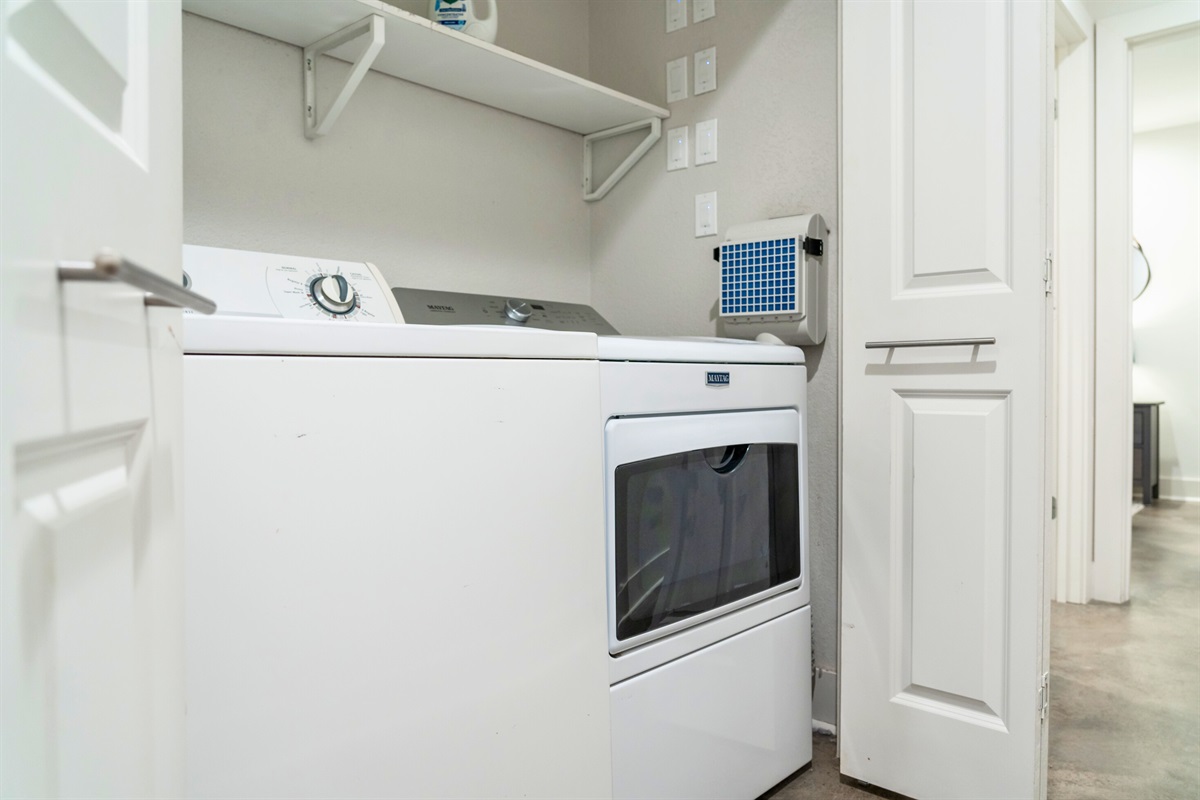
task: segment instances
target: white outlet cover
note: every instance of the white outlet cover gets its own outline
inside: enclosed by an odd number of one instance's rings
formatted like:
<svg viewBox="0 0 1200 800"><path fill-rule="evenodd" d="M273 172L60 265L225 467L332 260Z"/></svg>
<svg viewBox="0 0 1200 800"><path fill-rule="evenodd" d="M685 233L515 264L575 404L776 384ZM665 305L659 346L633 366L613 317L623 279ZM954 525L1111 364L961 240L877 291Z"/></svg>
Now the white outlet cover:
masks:
<svg viewBox="0 0 1200 800"><path fill-rule="evenodd" d="M717 67L716 48L712 47L695 53L694 58L694 77L695 83L694 94L698 95L716 90L717 86L717 78L716 73Z"/></svg>
<svg viewBox="0 0 1200 800"><path fill-rule="evenodd" d="M693 0L693 21L697 23L715 16L715 4L716 0Z"/></svg>
<svg viewBox="0 0 1200 800"><path fill-rule="evenodd" d="M667 170L671 171L688 168L689 142L689 127L685 127L674 128L667 131Z"/></svg>
<svg viewBox="0 0 1200 800"><path fill-rule="evenodd" d="M696 219L695 224L695 234L697 238L717 235L717 194L715 191L696 195L695 200Z"/></svg>
<svg viewBox="0 0 1200 800"><path fill-rule="evenodd" d="M695 164L698 166L702 164L713 163L717 161L717 118L696 123L696 149Z"/></svg>
<svg viewBox="0 0 1200 800"><path fill-rule="evenodd" d="M679 102L688 98L688 80L687 57L682 57L667 63L667 103Z"/></svg>
<svg viewBox="0 0 1200 800"><path fill-rule="evenodd" d="M687 4L686 0L665 0L666 14L666 32L669 33L686 27L688 23L687 14Z"/></svg>

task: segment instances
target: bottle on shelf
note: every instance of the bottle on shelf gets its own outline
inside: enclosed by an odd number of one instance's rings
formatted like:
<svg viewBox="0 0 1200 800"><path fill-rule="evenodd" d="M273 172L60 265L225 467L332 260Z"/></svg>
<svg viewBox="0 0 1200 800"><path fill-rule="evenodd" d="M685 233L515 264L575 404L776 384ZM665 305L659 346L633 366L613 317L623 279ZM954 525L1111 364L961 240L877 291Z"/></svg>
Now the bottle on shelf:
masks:
<svg viewBox="0 0 1200 800"><path fill-rule="evenodd" d="M429 17L434 22L490 43L495 41L498 25L497 0L429 0Z"/></svg>

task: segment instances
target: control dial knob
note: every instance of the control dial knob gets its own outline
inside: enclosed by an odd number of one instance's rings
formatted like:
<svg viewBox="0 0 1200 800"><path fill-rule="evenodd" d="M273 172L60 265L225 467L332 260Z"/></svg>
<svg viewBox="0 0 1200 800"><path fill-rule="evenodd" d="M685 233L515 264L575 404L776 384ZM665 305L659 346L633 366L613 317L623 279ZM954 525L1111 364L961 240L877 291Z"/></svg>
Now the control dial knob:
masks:
<svg viewBox="0 0 1200 800"><path fill-rule="evenodd" d="M357 298L354 290L344 276L337 274L318 276L314 278L310 286L313 298L319 306L330 313L337 315L346 315L355 308Z"/></svg>
<svg viewBox="0 0 1200 800"><path fill-rule="evenodd" d="M525 301L513 299L508 299L505 304L505 313L508 318L515 322L523 324L528 321L532 314L532 309L529 303Z"/></svg>

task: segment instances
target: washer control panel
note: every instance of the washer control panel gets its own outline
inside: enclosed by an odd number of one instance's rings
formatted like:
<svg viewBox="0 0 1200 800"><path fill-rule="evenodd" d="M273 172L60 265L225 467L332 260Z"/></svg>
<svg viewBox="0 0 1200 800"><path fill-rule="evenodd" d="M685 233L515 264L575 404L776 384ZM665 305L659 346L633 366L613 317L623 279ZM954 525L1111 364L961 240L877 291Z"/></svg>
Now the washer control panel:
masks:
<svg viewBox="0 0 1200 800"><path fill-rule="evenodd" d="M183 247L184 278L197 291L217 301L220 315L229 315L341 321L398 323L403 321L385 281L373 265L365 262L348 262L189 245Z"/></svg>
<svg viewBox="0 0 1200 800"><path fill-rule="evenodd" d="M596 310L587 305L501 296L393 287L391 291L405 321L411 324L452 325L503 325L561 331L590 332L603 335L615 335L619 333Z"/></svg>
<svg viewBox="0 0 1200 800"><path fill-rule="evenodd" d="M314 302L322 309L331 315L342 316L353 312L358 306L360 299L357 290L351 286L348 279L341 273L321 274L313 278L310 283L309 292Z"/></svg>

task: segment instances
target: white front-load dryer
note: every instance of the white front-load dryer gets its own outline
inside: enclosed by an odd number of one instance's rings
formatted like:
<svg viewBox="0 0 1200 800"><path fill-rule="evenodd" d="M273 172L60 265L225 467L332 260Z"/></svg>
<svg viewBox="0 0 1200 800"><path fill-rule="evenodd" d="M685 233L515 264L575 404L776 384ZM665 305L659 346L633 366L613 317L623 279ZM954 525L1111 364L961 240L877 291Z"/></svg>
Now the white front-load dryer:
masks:
<svg viewBox="0 0 1200 800"><path fill-rule="evenodd" d="M601 336L599 345L605 462L606 562L614 796L620 798L755 798L811 761L811 631L807 564L806 375L802 350L734 340L660 339Z"/></svg>
<svg viewBox="0 0 1200 800"><path fill-rule="evenodd" d="M184 318L184 475L186 552L186 793L195 798L608 797L611 793L608 661L604 646L605 612L601 443L594 424L600 409L595 334L400 324L387 287L370 265L187 247L184 265L196 289L219 302L218 316Z"/></svg>

